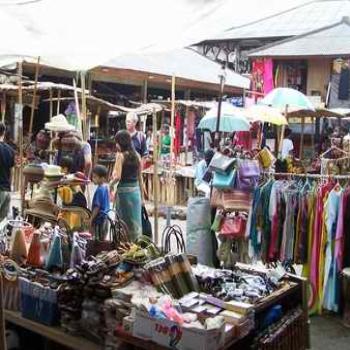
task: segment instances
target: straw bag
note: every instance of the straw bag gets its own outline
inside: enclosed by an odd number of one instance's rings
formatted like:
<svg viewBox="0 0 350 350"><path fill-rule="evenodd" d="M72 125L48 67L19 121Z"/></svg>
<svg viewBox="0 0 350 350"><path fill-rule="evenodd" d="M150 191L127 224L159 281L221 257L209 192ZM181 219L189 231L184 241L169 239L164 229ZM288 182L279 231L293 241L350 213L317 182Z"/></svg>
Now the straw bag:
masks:
<svg viewBox="0 0 350 350"><path fill-rule="evenodd" d="M275 160L275 158L268 148L265 147L258 153L257 158L262 167L266 169L266 168L270 168L273 164Z"/></svg>

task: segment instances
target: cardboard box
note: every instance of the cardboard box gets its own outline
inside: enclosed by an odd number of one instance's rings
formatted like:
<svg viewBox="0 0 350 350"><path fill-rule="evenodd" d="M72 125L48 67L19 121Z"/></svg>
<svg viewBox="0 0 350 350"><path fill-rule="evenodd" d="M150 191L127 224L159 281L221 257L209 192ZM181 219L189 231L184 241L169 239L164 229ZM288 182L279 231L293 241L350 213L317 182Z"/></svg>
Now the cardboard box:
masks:
<svg viewBox="0 0 350 350"><path fill-rule="evenodd" d="M223 346L225 334L225 324L219 330L204 330L193 328L182 327L176 323L168 320L157 320L152 318L147 314L137 310L135 321L133 327L133 336L149 340L166 347L179 350L218 350Z"/></svg>

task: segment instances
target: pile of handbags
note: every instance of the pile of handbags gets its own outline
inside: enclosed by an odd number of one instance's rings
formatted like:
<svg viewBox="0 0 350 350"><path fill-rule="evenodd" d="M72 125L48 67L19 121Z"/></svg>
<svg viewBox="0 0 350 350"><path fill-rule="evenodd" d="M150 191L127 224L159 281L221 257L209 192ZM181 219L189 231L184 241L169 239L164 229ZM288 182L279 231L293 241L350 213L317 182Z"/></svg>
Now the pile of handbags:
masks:
<svg viewBox="0 0 350 350"><path fill-rule="evenodd" d="M211 202L211 206L222 210L218 211L212 227L213 231L232 238L244 238L246 230L248 213L252 209L253 193L259 182L261 172L258 160L246 159L239 159L231 158L216 152L209 166L210 171L213 173Z"/></svg>

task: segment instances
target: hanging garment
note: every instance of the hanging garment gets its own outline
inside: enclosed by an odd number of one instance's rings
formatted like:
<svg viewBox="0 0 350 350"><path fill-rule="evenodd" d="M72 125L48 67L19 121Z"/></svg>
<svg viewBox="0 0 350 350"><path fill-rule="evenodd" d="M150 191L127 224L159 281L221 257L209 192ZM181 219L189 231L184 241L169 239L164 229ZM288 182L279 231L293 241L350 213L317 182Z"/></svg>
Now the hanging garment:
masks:
<svg viewBox="0 0 350 350"><path fill-rule="evenodd" d="M339 210L340 201L342 198L342 189L338 188L334 188L329 194L327 200L325 204L325 219L326 231L327 239L325 249L326 249L325 258L324 272L323 287L323 292L321 296L322 303L324 308L331 311L336 309L335 304L335 292L336 294L335 275L336 270L335 261L334 250L336 233Z"/></svg>
<svg viewBox="0 0 350 350"><path fill-rule="evenodd" d="M320 279L320 266L324 263L323 258L324 254L321 251L321 245L324 227L324 203L325 199L333 187L333 184L330 182L318 188L317 197L315 209L315 216L313 226L313 230L312 251L310 265L310 275L311 293L309 302L309 306L312 314L313 313L320 309L319 308L319 296L321 288Z"/></svg>
<svg viewBox="0 0 350 350"><path fill-rule="evenodd" d="M343 262L343 267L350 267L350 214L350 187L349 187L345 190L344 195L343 209L344 221L344 225L343 229L344 231L344 235Z"/></svg>
<svg viewBox="0 0 350 350"><path fill-rule="evenodd" d="M350 79L350 72L349 67L344 67L341 69L339 85L338 96L339 100L347 100L349 99Z"/></svg>
<svg viewBox="0 0 350 350"><path fill-rule="evenodd" d="M258 226L257 224L258 216L258 207L260 202L261 194L261 189L257 186L254 191L253 197L253 201L252 210L251 209L249 214L250 224L250 228L249 237L250 239L253 252L253 256L256 258L260 256L261 252L261 230Z"/></svg>
<svg viewBox="0 0 350 350"><path fill-rule="evenodd" d="M298 189L288 189L283 193L286 206L286 210L283 229L280 252L280 260L283 262L289 262L293 261L294 251L294 244L296 229L295 223L296 221L295 219L297 210L298 196Z"/></svg>
<svg viewBox="0 0 350 350"><path fill-rule="evenodd" d="M257 216L258 214L257 222L258 230L261 230L261 258L265 264L268 260L268 250L270 242L271 230L271 222L269 214L269 207L272 187L275 181L271 179L264 185L263 185L261 189L260 202L257 209Z"/></svg>
<svg viewBox="0 0 350 350"><path fill-rule="evenodd" d="M264 61L264 67L263 80L264 94L266 94L270 92L274 87L273 80L273 62L271 58L265 58Z"/></svg>

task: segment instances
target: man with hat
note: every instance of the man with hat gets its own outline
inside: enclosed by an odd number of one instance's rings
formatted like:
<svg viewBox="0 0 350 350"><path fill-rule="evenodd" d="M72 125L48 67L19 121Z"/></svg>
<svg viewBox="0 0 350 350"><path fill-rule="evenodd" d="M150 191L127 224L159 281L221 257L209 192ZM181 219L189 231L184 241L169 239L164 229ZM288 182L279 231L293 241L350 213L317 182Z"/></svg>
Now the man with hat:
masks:
<svg viewBox="0 0 350 350"><path fill-rule="evenodd" d="M13 149L9 145L4 142L5 133L6 129L4 123L0 122L0 221L7 217L9 209L11 198L10 191L11 193L11 187L12 169L15 163L15 154Z"/></svg>

